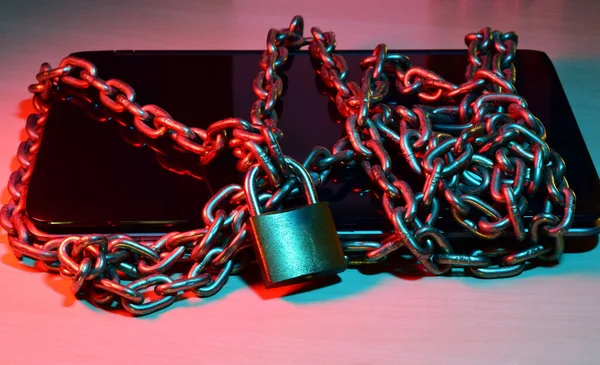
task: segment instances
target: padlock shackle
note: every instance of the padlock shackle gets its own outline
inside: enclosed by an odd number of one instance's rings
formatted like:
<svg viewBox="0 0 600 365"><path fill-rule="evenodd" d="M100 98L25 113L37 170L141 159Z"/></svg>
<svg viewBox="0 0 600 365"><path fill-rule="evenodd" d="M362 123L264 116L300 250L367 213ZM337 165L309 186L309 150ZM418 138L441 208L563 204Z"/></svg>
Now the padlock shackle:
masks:
<svg viewBox="0 0 600 365"><path fill-rule="evenodd" d="M244 189L249 210L251 216L255 216L261 214L260 208L259 201L258 197L256 193L256 182L259 168L258 164L253 164L248 170L245 177L244 185Z"/></svg>
<svg viewBox="0 0 600 365"><path fill-rule="evenodd" d="M317 191L310 175L303 165L288 156L284 156L285 161L288 165L290 169L300 181L304 192L308 202L308 204L315 204L319 202ZM260 164L253 164L248 170L245 177L244 185L244 189L249 210L252 216L256 216L262 214L259 202L259 198L256 191L256 185Z"/></svg>
<svg viewBox="0 0 600 365"><path fill-rule="evenodd" d="M308 202L308 204L315 204L319 202L318 195L312 179L310 175L304 166L295 160L285 155L285 160L290 168L300 180L304 192Z"/></svg>

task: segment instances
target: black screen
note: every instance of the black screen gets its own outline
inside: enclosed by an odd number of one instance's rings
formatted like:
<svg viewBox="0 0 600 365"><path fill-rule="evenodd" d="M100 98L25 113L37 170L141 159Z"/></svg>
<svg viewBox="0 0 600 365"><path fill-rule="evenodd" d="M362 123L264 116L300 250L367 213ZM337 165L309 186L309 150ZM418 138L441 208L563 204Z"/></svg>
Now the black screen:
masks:
<svg viewBox="0 0 600 365"><path fill-rule="evenodd" d="M201 214L205 202L221 187L229 183L242 183L242 175L235 170L236 159L227 151L208 168L198 166L198 157L170 151L168 143L153 145L127 126L128 120L121 124L110 117L103 121L89 115L90 106L98 103L91 96L86 107L67 96L53 101L28 194L28 214L39 227L50 233L105 232L159 232L197 228L203 225ZM128 52L92 52L75 54L89 60L97 66L100 77L106 80L113 78L124 80L136 90L136 101L141 105L156 104L168 111L172 117L188 126L206 128L215 121L233 116L249 120L251 107L256 98L252 90L253 79L258 71L259 52ZM549 145L562 155L567 164L567 178L577 194L587 197L578 201L576 224L588 225L597 218L598 180L593 165L553 67L545 53L520 50L516 59L518 93L526 99L531 110L546 125ZM328 97L319 92L317 78L306 53L290 55L290 67L285 70L283 100L278 106L279 126L285 135L280 144L286 155L302 161L316 144L329 148L343 135L343 127ZM330 204L338 230L386 230L390 227L380 213L380 203L369 194L355 191L369 186L362 169L358 168L335 180L319 191L320 198ZM406 52L413 64L432 69L452 83L462 83L467 62L465 51ZM339 52L345 57L350 68L348 79L360 82L362 74L359 63L369 52ZM394 164L398 177L410 178L410 173L395 157ZM451 231L450 220L447 210L440 217L441 228ZM162 157L149 147L169 150L168 155ZM540 212L541 206L531 203L529 211ZM588 175L577 173L580 167L594 172Z"/></svg>

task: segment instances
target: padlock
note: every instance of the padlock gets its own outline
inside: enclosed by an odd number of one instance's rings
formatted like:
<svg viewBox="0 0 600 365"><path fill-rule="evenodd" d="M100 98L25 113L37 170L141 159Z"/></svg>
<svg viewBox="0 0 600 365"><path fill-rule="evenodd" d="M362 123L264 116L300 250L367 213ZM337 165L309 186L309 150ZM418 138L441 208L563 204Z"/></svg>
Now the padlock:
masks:
<svg viewBox="0 0 600 365"><path fill-rule="evenodd" d="M270 212L262 213L255 188L259 166L255 165L251 167L247 173L244 187L251 215L249 219L251 235L259 267L265 286L270 288L299 283L315 278L338 274L346 269L346 261L328 203L318 201L317 193L311 178L303 166L289 157L285 157L285 161L300 180L309 204L305 206Z"/></svg>

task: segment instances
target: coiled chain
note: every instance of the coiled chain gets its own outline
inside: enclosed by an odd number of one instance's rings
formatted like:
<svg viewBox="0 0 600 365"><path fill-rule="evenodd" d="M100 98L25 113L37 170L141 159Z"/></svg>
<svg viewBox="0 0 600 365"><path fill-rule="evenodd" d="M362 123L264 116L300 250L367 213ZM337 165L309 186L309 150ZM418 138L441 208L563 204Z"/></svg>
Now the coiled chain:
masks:
<svg viewBox="0 0 600 365"><path fill-rule="evenodd" d="M218 191L202 210L205 227L185 232L171 232L152 242L120 234L77 235L44 239L24 213L27 191L51 101L58 94L58 86L83 100L82 91L95 92L100 99L99 113L110 114L116 122L130 116L134 129L147 141L168 141L179 153L199 155L201 165L210 163L227 148L238 158L237 169L244 172L257 165L261 175L254 191L264 211L279 210L285 201L301 193L300 181L289 167L278 142L283 134L277 127L278 116L275 108L284 88L280 71L291 53L307 45L311 58L328 96L344 119L345 136L331 148L316 146L303 163L317 188L327 182L334 167L360 166L371 180L393 231L380 242L342 241L350 266L381 262L404 246L428 272L440 276L455 267L463 267L475 276L486 278L515 276L534 260L558 260L564 249L564 234L574 221L575 197L565 178L565 162L546 142L545 126L529 111L525 100L516 93L514 62L518 39L516 33L503 33L486 28L465 37L469 63L464 84L454 85L430 70L412 65L407 55L390 53L382 43L361 64L364 73L360 84L347 80L348 67L343 57L337 54L335 34L312 27L310 37L304 37L303 19L297 15L286 29L270 29L266 49L259 61L260 69L252 86L258 100L252 105L249 120L234 117L214 122L208 129L190 128L172 118L168 112L155 105L138 105L133 88L120 79L102 80L93 64L81 58L67 57L55 69L45 62L36 76L37 83L29 87L36 112L27 118L26 129L28 139L20 144L17 155L20 167L10 175L8 186L11 199L0 211L0 225L8 232L9 245L16 256L39 260L47 269L72 279L72 293L85 293L95 305L113 309L118 302L129 312L141 316L170 306L187 291L204 298L218 292L231 274L239 272L253 257L244 253L249 246L246 219L250 217L244 187L233 183ZM448 204L455 222L478 238L493 240L509 229L522 244L520 250L497 247L492 250L474 250L468 254L457 253L435 224L443 204ZM423 186L412 186L395 172L390 155L402 156L412 173L423 178ZM522 218L528 206L528 199L541 197L545 202L526 232ZM392 93L417 96L421 103L410 107L389 103ZM153 290L158 299L148 299L148 292Z"/></svg>

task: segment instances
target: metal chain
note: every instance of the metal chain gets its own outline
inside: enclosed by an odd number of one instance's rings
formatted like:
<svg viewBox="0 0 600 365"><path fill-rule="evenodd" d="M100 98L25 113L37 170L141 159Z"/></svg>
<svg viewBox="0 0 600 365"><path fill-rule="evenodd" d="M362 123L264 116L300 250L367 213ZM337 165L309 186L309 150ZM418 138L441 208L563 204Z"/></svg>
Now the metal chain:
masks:
<svg viewBox="0 0 600 365"><path fill-rule="evenodd" d="M536 258L556 260L562 253L565 233L574 220L575 196L564 177L565 164L561 157L547 145L544 125L527 109L527 103L515 92L515 60L517 37L514 33L502 33L486 28L466 36L469 63L464 84L454 85L433 72L410 64L408 57L400 54L389 54L384 44L378 45L371 56L362 61L364 73L361 87L352 82L346 82L347 66L341 57L335 54L335 35L313 27L310 54L318 63L317 70L339 112L345 119L346 136L333 148L334 153L345 152L336 146L351 146L367 175L380 190L383 211L394 227L394 233L381 243L374 243L361 247L367 254L358 263L377 262L404 245L430 273L443 274L455 266L463 266L479 277L508 277L522 272L526 262ZM530 246L521 251L505 253L474 251L469 255L456 254L450 244L434 225L440 206L435 196L442 196L450 207L454 220L479 238L494 239L508 229L512 229L518 242L527 239L521 216L527 209L527 197L533 197L542 186L547 192L545 215L535 215L529 231ZM417 194L406 181L393 174L391 152L402 154L414 174L423 176L424 186ZM392 106L385 103L393 87L401 94L416 94L422 103L410 109L404 106ZM554 242L544 245L538 240L543 235L554 238ZM555 206L562 210L562 219L551 213Z"/></svg>
<svg viewBox="0 0 600 365"><path fill-rule="evenodd" d="M257 196L264 211L279 210L287 198L298 195L303 186L290 168L278 142L284 134L278 128L275 107L284 89L280 70L287 62L289 53L308 45L311 59L329 97L343 118L346 135L330 149L317 145L302 163L318 188L327 182L334 169L359 165L377 188L383 211L394 230L379 242L341 242L350 265L379 263L403 246L429 272L438 276L458 266L481 278L517 276L533 260L558 260L564 248L564 234L574 221L575 197L565 178L565 161L545 143L545 126L528 110L526 101L516 93L514 61L518 39L515 33L502 33L486 28L466 36L469 63L464 84L454 85L430 70L412 65L406 55L390 53L382 43L362 63L364 74L360 85L347 79L348 67L343 57L335 53L335 34L312 27L310 37L304 37L303 19L297 15L286 29L269 30L266 50L261 56L253 88L257 101L252 105L249 121L234 117L215 122L206 130L185 126L156 105L138 105L133 88L120 79L102 80L93 64L81 58L67 57L55 69L45 62L36 76L37 83L29 87L36 112L27 118L26 129L28 139L19 146L17 156L20 166L9 178L8 190L12 199L0 210L0 224L8 233L9 245L16 256L39 260L46 268L73 280L72 293L85 295L98 306L113 308L118 304L135 315L148 314L167 307L189 292L201 297L213 295L252 258L243 257L249 246L246 221L249 215L246 194ZM59 86L75 95L77 91L95 92L100 101L99 113L112 113L116 120L132 119L131 124L144 140L169 141L176 151L199 156L200 164L208 164L227 148L238 158L237 169L245 173L258 167L260 177L250 192L247 186L230 184L215 194L202 211L205 227L186 232L170 232L157 240L135 239L124 234L51 237L37 231L25 213L27 191L51 102L57 95ZM448 204L455 222L477 237L492 240L510 229L518 241L528 241L520 252L496 246L491 250L477 249L468 254L457 253L435 224L442 204ZM546 191L544 209L534 216L527 235L522 220L528 200ZM412 186L393 170L391 153L403 157L412 173L422 179L422 186ZM421 103L411 108L389 102L394 93L417 96ZM146 294L151 290L157 295L151 300Z"/></svg>

